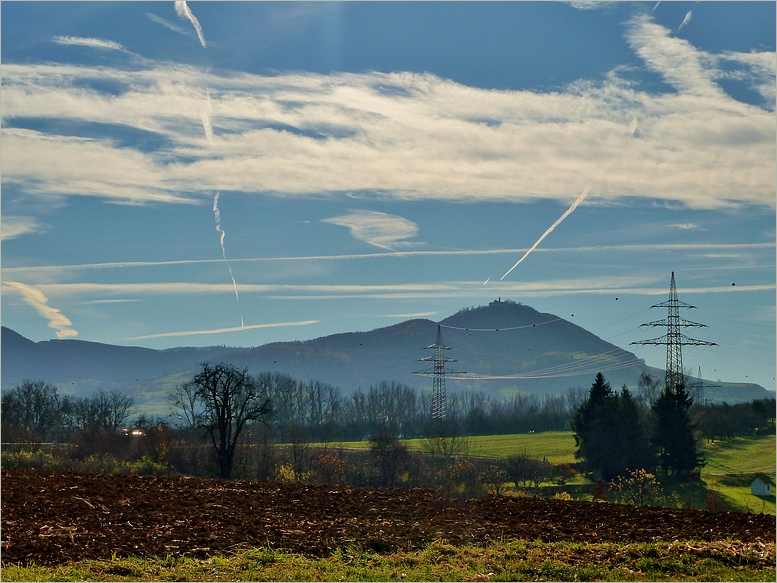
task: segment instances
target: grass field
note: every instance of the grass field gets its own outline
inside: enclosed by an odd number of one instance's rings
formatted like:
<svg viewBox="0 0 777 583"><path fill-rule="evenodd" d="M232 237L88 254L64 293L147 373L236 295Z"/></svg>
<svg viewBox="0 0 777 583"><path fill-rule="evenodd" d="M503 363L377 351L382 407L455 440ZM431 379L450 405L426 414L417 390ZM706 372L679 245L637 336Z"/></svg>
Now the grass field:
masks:
<svg viewBox="0 0 777 583"><path fill-rule="evenodd" d="M503 458L526 452L530 455L541 458L546 455L548 460L554 463L569 463L574 462L575 441L572 432L543 432L545 433L474 436L468 438L470 443L469 455L486 457ZM333 444L326 444L330 447L361 448L369 448L369 442L364 441L344 442ZM424 451L424 444L426 440L422 438L403 440L411 451Z"/></svg>
<svg viewBox="0 0 777 583"><path fill-rule="evenodd" d="M774 496L767 498L754 497L750 492L750 482L756 473L763 473L775 480L776 456L775 435L741 437L704 444L703 451L708 460L701 477L707 484L707 488L717 493L722 499L724 509L776 514ZM538 458L545 456L553 463L574 463L575 443L573 433L568 431L525 434L478 436L470 437L470 455L487 457L502 458L525 452ZM423 451L425 439L413 439L405 441L411 451ZM370 444L365 441L327 445L351 448L367 448Z"/></svg>
<svg viewBox="0 0 777 583"><path fill-rule="evenodd" d="M775 515L775 497L758 497L751 495L750 482L756 473L763 473L775 480L775 457L777 449L775 435L740 437L706 444L704 451L708 461L707 465L702 472L702 477L710 489L717 492L723 499L726 507L739 511L762 512Z"/></svg>
<svg viewBox="0 0 777 583"><path fill-rule="evenodd" d="M269 548L240 549L231 555L200 559L184 557L114 559L102 561L83 561L57 567L28 567L4 566L2 576L3 581L355 581L654 581L775 581L775 546L722 541L718 542L604 543L544 543L540 541L511 540L494 542L485 546L454 546L438 541L419 551L379 555L356 547L337 551L331 557L314 559Z"/></svg>

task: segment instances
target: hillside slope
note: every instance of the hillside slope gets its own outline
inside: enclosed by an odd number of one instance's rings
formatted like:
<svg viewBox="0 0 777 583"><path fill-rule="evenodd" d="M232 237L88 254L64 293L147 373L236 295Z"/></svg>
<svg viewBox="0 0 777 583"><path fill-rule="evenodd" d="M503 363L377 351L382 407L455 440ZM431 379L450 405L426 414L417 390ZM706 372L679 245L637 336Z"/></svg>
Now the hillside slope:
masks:
<svg viewBox="0 0 777 583"><path fill-rule="evenodd" d="M97 390L119 389L136 398L136 404L159 409L170 386L191 378L204 361L219 362L224 361L249 368L251 372L280 371L302 381L319 380L337 386L346 393L389 379L428 391L433 381L429 377L413 375L413 371L431 370L432 363L418 360L434 353L424 348L435 343L438 323L421 318L367 332L342 333L305 341L273 343L253 348L208 347L155 350L138 347L126 347L76 340L52 340L35 343L7 328L2 327L2 386L9 387L26 379L42 379L58 385L64 392L85 395ZM468 371L469 377L448 376L448 390L481 390L496 396L521 392L553 395L575 387L588 389L596 373L602 371L615 389L624 384L634 388L644 370L662 379L663 371L648 367L636 356L559 317L515 302L497 300L486 306L462 310L440 322L444 343L451 348L446 355L459 361L447 364L446 370ZM730 403L774 396L758 385L720 383L720 388L706 390L705 397L715 400L718 393Z"/></svg>

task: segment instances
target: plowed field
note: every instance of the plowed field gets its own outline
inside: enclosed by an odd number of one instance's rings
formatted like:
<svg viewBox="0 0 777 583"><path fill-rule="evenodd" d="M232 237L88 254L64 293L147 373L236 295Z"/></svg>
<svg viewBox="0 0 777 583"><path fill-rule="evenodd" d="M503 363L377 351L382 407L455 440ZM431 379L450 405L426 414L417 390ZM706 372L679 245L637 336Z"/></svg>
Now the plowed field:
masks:
<svg viewBox="0 0 777 583"><path fill-rule="evenodd" d="M246 481L223 481L181 477L172 478L126 475L99 475L23 470L2 470L2 562L52 564L88 558L110 558L112 554L142 556L180 554L199 556L228 552L238 547L268 544L312 556L327 555L335 549L354 543L379 552L420 548L438 538L454 544L479 543L502 536L553 541L624 541L719 540L729 538L746 542L774 542L775 516L711 512L530 498L491 497L465 502L441 498L436 492L427 490L369 489Z"/></svg>

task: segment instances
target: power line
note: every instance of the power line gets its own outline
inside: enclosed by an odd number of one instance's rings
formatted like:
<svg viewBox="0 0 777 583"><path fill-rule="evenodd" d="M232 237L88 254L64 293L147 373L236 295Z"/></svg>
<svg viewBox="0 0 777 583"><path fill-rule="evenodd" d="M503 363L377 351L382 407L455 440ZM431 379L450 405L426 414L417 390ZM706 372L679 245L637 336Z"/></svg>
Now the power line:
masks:
<svg viewBox="0 0 777 583"><path fill-rule="evenodd" d="M425 349L435 351L434 356L424 357L418 360L425 362L433 361L433 369L412 372L413 375L429 376L433 376L432 411L432 417L436 419L444 419L447 414L447 401L445 379L446 374L462 375L467 373L461 371L449 370L445 370L445 362L457 362L457 360L445 356L444 351L450 350L450 347L445 346L442 341L441 325L438 324L437 335L435 343L426 347Z"/></svg>
<svg viewBox="0 0 777 583"><path fill-rule="evenodd" d="M679 317L679 308L690 309L695 309L695 306L679 301L675 281L674 272L671 273L669 300L652 306L651 308L667 307L668 311L667 318L640 325L656 327L667 326L667 333L660 337L647 340L630 342L631 345L667 345L665 386L668 390L677 391L678 387L685 384L682 362L682 345L703 346L716 346L716 343L691 338L679 332L681 327L706 327L706 325L692 322Z"/></svg>

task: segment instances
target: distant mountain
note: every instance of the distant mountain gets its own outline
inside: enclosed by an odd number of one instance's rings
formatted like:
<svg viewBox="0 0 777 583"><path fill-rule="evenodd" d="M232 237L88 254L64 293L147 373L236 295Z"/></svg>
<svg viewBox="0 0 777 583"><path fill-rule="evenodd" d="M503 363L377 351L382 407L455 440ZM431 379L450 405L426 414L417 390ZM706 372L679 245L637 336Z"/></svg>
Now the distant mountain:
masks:
<svg viewBox="0 0 777 583"><path fill-rule="evenodd" d="M395 380L420 389L431 389L432 379L411 373L432 367L432 363L418 360L434 353L424 348L435 343L438 323L421 318L370 331L338 334L301 342L272 343L253 348L208 347L160 350L118 346L75 340L53 340L34 343L6 327L2 328L2 386L6 388L25 379L42 379L55 384L68 393L87 394L100 389L119 389L134 397L139 407L161 414L166 391L176 383L190 379L203 361L226 362L248 367L253 374L267 370L284 372L300 380L319 380L338 386L345 393L385 380ZM504 378L495 379L447 377L448 390L481 390L495 396L520 392L544 394L561 392L572 387L589 388L595 374L601 371L615 389L624 384L634 388L642 371L663 378L664 371L647 367L641 359L566 320L512 301L495 301L486 306L464 309L440 322L444 344L452 348L445 355L457 360L446 365L446 369ZM756 384L717 383L721 387L705 390L705 397L715 400L717 394L730 403L774 396Z"/></svg>
<svg viewBox="0 0 777 583"><path fill-rule="evenodd" d="M219 360L237 349L228 347L180 348L157 350L139 347L126 347L71 339L34 342L3 326L1 330L2 382L3 389L26 379L42 379L62 386L75 385L100 389L123 388L131 384L150 381L191 368L204 361Z"/></svg>
<svg viewBox="0 0 777 583"><path fill-rule="evenodd" d="M445 355L459 360L446 368L484 375L500 376L561 367L559 371L570 376L550 376L551 371L542 378L491 380L458 379L452 375L445 382L453 389L475 388L492 393L510 390L537 392L559 392L571 387L588 387L599 370L620 366L607 375L614 387L624 383L635 386L641 373L647 369L644 363L633 354L608 343L580 327L551 314L541 313L528 306L511 302L496 301L484 307L464 310L441 321L443 342L452 348ZM340 334L303 342L270 344L232 355L233 362L254 370L281 370L302 379L318 378L346 389L364 388L383 379L395 380L418 387L431 387L431 379L412 375L415 370L431 369L432 362L417 362L421 357L433 355L433 350L422 350L436 341L437 323L423 318L368 332ZM620 368L623 363L632 363L628 368ZM594 359L589 365L586 359Z"/></svg>

